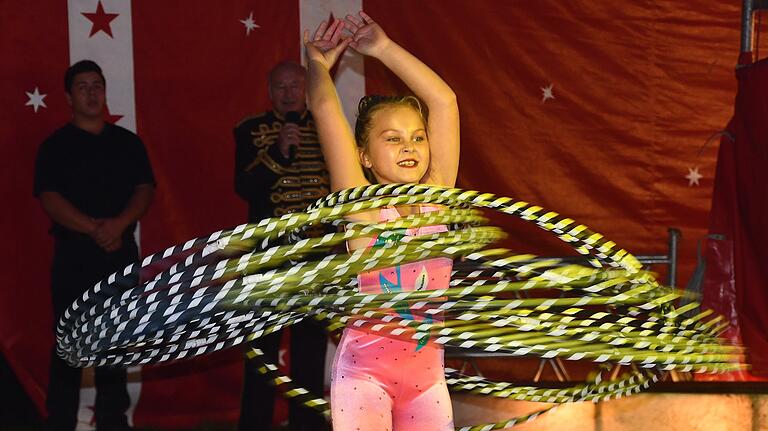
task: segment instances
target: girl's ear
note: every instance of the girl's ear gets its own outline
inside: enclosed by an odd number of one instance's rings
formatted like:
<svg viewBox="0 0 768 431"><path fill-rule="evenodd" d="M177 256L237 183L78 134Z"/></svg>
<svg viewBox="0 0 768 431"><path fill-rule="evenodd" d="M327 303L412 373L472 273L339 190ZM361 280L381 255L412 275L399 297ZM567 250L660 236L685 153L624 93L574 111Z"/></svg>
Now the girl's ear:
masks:
<svg viewBox="0 0 768 431"><path fill-rule="evenodd" d="M358 153L361 165L369 169L373 166L368 155L365 149L359 147L358 149Z"/></svg>

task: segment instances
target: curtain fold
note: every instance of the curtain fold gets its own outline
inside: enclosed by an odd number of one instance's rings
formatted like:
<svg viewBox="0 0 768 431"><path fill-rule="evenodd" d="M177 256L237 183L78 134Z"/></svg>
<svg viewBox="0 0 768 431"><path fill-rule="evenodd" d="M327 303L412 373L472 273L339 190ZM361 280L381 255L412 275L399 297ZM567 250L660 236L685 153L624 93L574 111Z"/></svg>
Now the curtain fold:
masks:
<svg viewBox="0 0 768 431"><path fill-rule="evenodd" d="M710 235L722 239L710 239L707 249L707 270L704 283L704 305L722 314L731 324L725 335L735 341L742 340L748 349L748 360L752 364L751 375L768 377L768 266L768 251L765 246L768 235L768 144L768 59L737 69L738 90L735 103L734 116L727 128L729 133L723 136L719 152L710 220Z"/></svg>

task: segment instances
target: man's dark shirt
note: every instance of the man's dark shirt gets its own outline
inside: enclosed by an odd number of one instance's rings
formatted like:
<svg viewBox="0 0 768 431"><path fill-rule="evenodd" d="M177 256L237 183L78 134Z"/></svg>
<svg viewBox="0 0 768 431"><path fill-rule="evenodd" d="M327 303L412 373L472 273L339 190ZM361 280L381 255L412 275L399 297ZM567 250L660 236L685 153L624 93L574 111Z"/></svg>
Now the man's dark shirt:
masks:
<svg viewBox="0 0 768 431"><path fill-rule="evenodd" d="M154 177L145 148L140 138L133 133L119 126L107 124L99 135L94 135L71 124L67 124L55 132L43 142L39 149L35 166L34 193L37 197L43 192L57 192L81 212L92 218L109 218L117 216L125 209L138 184L154 184ZM52 232L58 240L88 240L87 236L70 230L54 222ZM133 225L124 232L124 237L131 237L133 230Z"/></svg>
<svg viewBox="0 0 768 431"><path fill-rule="evenodd" d="M287 159L280 153L277 142L280 131L285 123L284 119L278 112L270 111L257 116L245 118L233 129L236 143L235 172L235 190L249 205L249 222L255 222L264 218L275 217L305 209L310 204L329 193L329 182L314 123L310 111L305 111L297 124L300 131L300 142L294 160Z"/></svg>

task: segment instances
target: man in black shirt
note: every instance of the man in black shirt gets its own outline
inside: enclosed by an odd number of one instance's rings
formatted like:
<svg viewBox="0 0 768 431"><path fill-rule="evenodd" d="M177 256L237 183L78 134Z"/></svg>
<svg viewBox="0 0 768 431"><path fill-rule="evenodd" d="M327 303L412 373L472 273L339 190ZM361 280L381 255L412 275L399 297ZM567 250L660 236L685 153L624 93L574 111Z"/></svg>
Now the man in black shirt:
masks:
<svg viewBox="0 0 768 431"><path fill-rule="evenodd" d="M278 217L288 213L304 210L308 205L329 192L329 182L311 113L306 108L305 76L307 71L299 64L284 62L275 66L269 74L269 94L274 109L258 115L244 118L234 129L236 148L235 173L235 191L249 204L249 222L257 222L263 218ZM316 396L324 396L324 367L327 339L323 328L309 318L291 328L291 378L299 385L308 389ZM275 390L258 372L256 364L246 359L239 431L259 431L271 429ZM289 421L290 431L305 430L315 431L328 429L325 419L313 411L291 404ZM263 351L268 362L277 364L281 332L277 332L256 340L250 345Z"/></svg>
<svg viewBox="0 0 768 431"><path fill-rule="evenodd" d="M100 67L92 61L83 60L68 68L65 77L66 97L72 112L72 121L52 134L39 148L35 167L34 192L52 221L51 232L54 238L54 253L51 280L54 313L56 321L76 299L99 280L137 260L138 250L133 234L137 222L150 206L154 192L154 178L144 146L138 136L121 127L104 122L106 83ZM45 425L48 430L72 431L76 428L81 374L81 370L69 366L55 354L55 348L51 356L50 377L46 403L49 415ZM116 367L97 367L95 371L97 393L95 409L97 431L121 431L130 429L125 413L130 403L126 387L126 371Z"/></svg>

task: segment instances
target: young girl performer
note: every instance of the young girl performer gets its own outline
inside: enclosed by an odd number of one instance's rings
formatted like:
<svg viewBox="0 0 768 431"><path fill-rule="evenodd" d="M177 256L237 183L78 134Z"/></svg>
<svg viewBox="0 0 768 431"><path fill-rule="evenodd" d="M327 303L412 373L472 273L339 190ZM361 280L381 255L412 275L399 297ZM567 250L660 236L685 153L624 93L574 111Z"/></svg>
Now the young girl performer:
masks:
<svg viewBox="0 0 768 431"><path fill-rule="evenodd" d="M309 73L309 97L333 191L370 184L364 174L363 167L369 168L378 183L424 183L445 186L455 186L459 156L459 115L455 94L441 78L424 64L389 38L367 14L360 12L359 17L348 15L344 21L320 24L312 40L304 33ZM431 342L425 344L387 338L352 328L346 328L334 361L332 380L332 423L335 431L359 430L366 431L449 430L453 428L451 404L444 378L442 347ZM348 45L361 54L377 58L392 71L428 106L429 121L424 117L419 100L411 96L401 97L367 96L361 100L354 136L346 121L329 70ZM448 285L452 260L437 258L364 273L357 276L361 292L390 292L404 290L444 288ZM349 219L376 223L415 213L432 211L435 207L415 206L382 209L354 214ZM407 230L407 236L446 231L445 225ZM376 239L360 238L349 242L350 250L375 246ZM353 33L351 38L341 36L345 27Z"/></svg>

